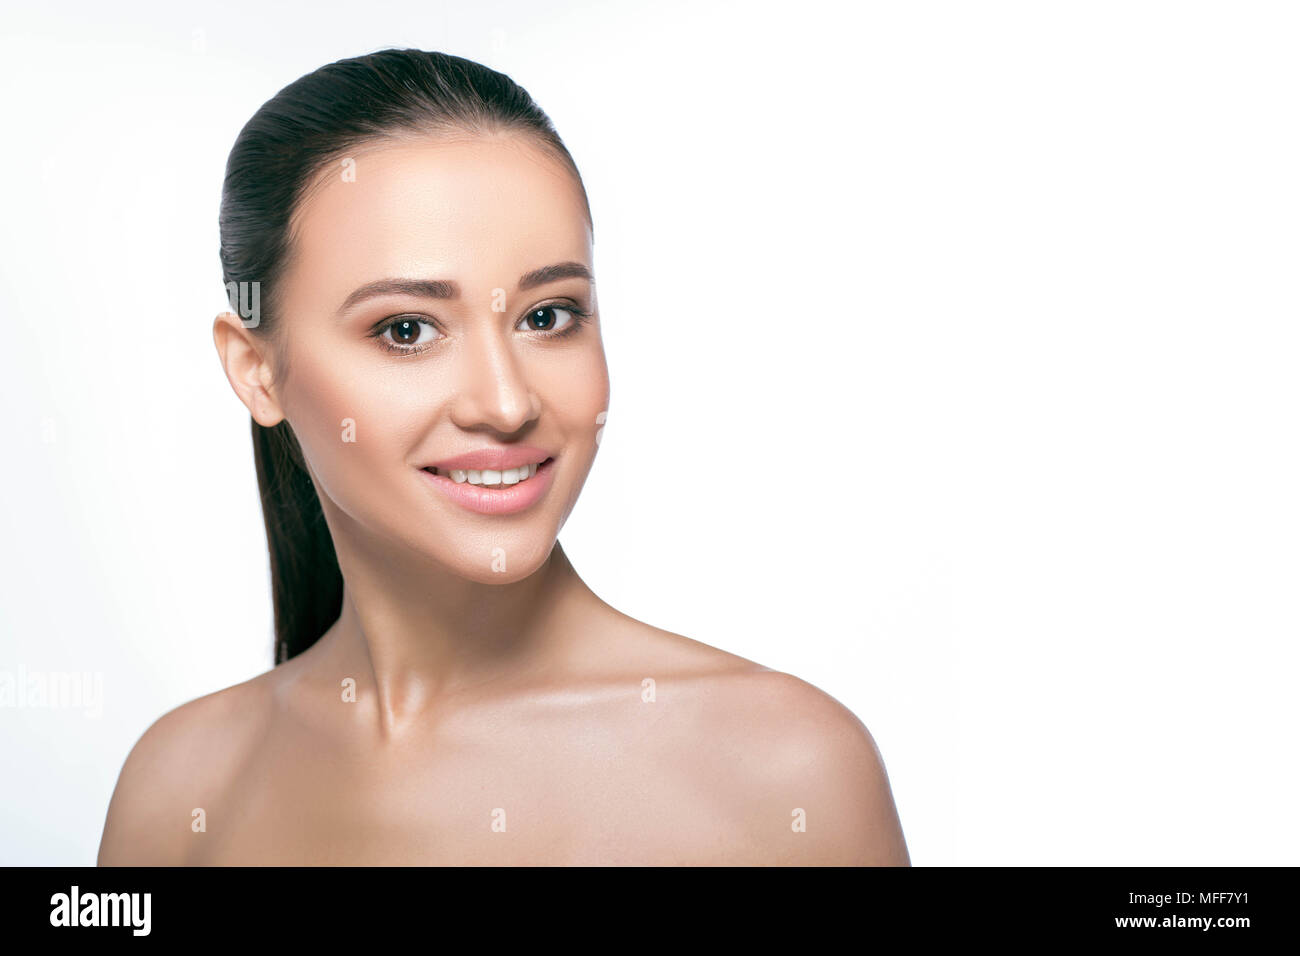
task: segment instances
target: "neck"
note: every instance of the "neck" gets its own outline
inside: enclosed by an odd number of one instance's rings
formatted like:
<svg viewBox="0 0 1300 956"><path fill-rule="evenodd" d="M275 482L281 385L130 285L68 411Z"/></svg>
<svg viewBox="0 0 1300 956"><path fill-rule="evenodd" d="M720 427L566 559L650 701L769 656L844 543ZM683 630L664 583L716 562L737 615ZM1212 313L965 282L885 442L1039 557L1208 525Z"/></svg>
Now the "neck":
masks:
<svg viewBox="0 0 1300 956"><path fill-rule="evenodd" d="M573 627L575 612L587 601L599 601L577 575L557 540L544 563L532 575L512 583L485 583L464 578L441 566L417 568L387 560L368 560L349 547L339 548L339 562L345 581L340 618L318 642L329 670L357 680L357 699L375 701L381 734L392 735L460 692L537 676L570 651L581 629ZM393 566L406 567L404 573L393 573Z"/></svg>

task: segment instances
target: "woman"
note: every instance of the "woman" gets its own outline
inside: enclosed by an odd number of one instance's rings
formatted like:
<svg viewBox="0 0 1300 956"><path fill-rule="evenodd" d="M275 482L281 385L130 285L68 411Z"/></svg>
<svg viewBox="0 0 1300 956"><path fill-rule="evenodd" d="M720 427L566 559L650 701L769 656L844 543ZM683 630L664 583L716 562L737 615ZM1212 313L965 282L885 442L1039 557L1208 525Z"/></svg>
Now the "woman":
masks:
<svg viewBox="0 0 1300 956"><path fill-rule="evenodd" d="M328 65L282 89L244 127L229 156L221 212L221 259L233 309L215 320L214 342L231 386L249 411L271 557L278 664L266 674L173 709L149 728L127 758L109 809L98 860L105 864L909 864L884 765L867 729L839 702L799 679L620 614L585 586L556 540L593 464L610 398L593 275L591 215L579 171L545 115L510 78L460 57L413 50L389 50Z"/></svg>

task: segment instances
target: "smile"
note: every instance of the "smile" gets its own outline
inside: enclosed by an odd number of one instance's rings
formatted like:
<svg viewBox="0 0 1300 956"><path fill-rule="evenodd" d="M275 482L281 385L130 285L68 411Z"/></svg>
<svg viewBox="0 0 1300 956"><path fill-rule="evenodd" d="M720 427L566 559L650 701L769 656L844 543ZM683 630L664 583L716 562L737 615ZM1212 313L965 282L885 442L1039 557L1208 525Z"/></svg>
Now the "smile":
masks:
<svg viewBox="0 0 1300 956"><path fill-rule="evenodd" d="M535 476L542 462L538 462L503 470L452 469L448 470L434 468L428 469L436 475L446 477L459 484L468 482L473 485L487 488L498 489L512 486Z"/></svg>
<svg viewBox="0 0 1300 956"><path fill-rule="evenodd" d="M552 484L554 469L554 458L548 458L539 463L522 465L504 470L480 469L444 469L433 467L419 469L420 475L439 493L467 510L486 515L506 515L524 511L542 499Z"/></svg>

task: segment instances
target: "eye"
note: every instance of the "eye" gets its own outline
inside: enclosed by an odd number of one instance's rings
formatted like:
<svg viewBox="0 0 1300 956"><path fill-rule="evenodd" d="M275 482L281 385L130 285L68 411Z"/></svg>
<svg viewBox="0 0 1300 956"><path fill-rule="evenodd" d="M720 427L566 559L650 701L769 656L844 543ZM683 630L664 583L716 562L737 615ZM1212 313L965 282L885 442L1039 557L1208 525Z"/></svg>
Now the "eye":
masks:
<svg viewBox="0 0 1300 956"><path fill-rule="evenodd" d="M414 316L398 316L378 331L380 336L386 346L395 351L405 351L415 348L420 348L435 341L437 336L437 329L432 323Z"/></svg>
<svg viewBox="0 0 1300 956"><path fill-rule="evenodd" d="M559 334L572 330L579 317L586 315L575 308L556 304L537 307L522 318L521 323L525 331L543 332Z"/></svg>

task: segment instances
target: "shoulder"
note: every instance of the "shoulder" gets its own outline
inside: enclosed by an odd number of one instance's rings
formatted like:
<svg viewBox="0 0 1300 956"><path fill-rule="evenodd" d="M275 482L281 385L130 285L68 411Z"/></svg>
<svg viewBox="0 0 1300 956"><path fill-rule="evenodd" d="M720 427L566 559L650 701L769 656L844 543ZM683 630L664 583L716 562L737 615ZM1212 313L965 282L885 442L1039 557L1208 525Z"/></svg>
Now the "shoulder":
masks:
<svg viewBox="0 0 1300 956"><path fill-rule="evenodd" d="M751 842L752 862L803 865L911 865L883 758L871 732L851 710L827 693L794 675L756 666L714 676L708 683L708 706L700 715L702 739L718 741L707 756L713 772L722 766L727 774L713 778L730 791L729 804Z"/></svg>
<svg viewBox="0 0 1300 956"><path fill-rule="evenodd" d="M728 831L726 863L817 865L911 865L882 754L867 727L848 707L821 689L797 677L671 631L664 630L615 612L611 655L624 683L632 677L653 679L652 698L660 712L653 722L665 744L662 754L686 792L703 796L696 819L677 819L679 827L700 834Z"/></svg>
<svg viewBox="0 0 1300 956"><path fill-rule="evenodd" d="M108 808L98 856L98 865L175 865L182 864L195 809L201 808L229 780L256 733L256 718L268 705L274 684L274 671L190 701L163 714L146 729L126 757Z"/></svg>

